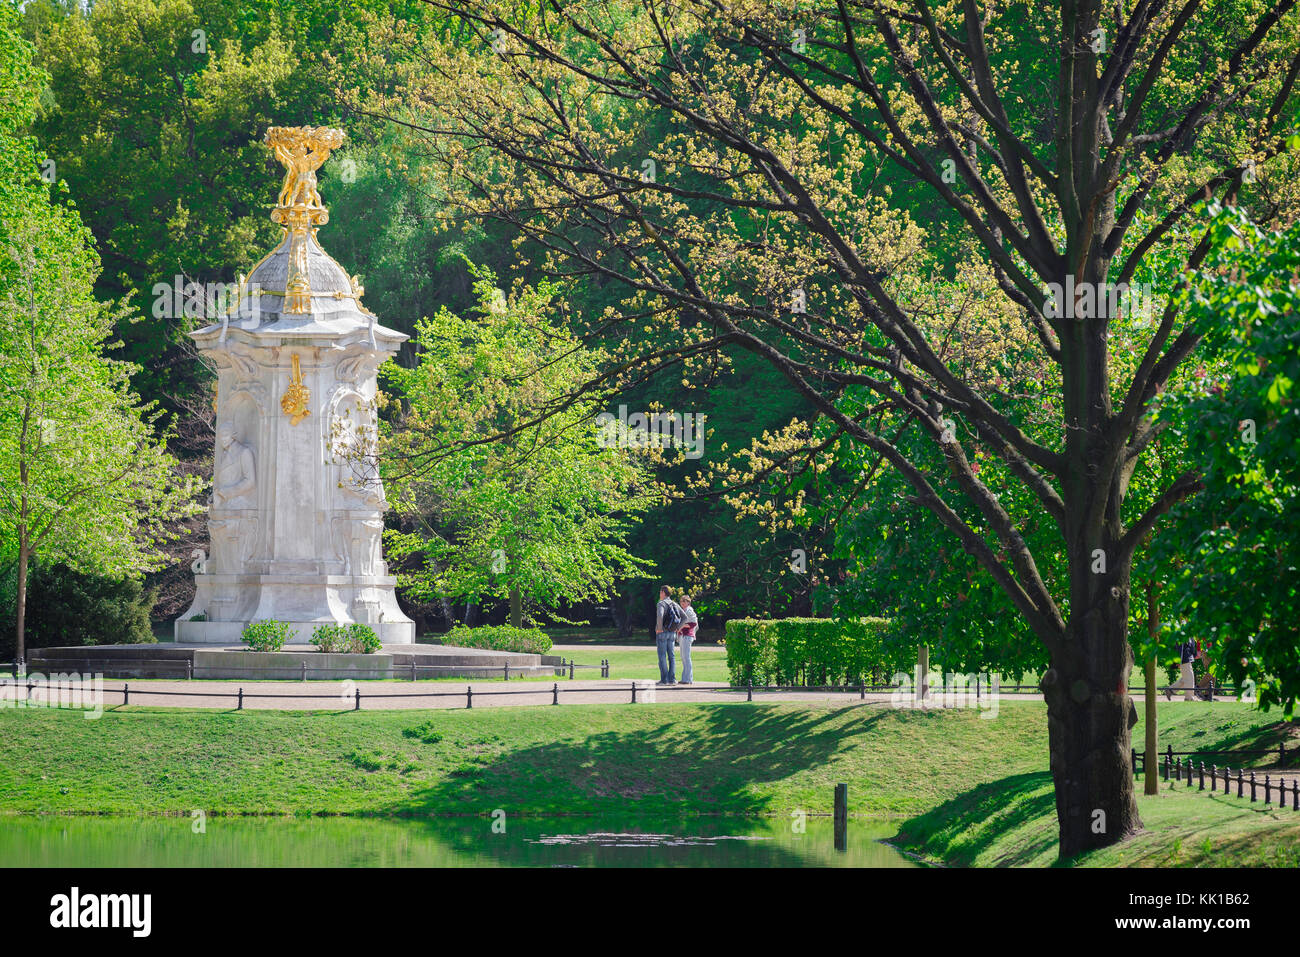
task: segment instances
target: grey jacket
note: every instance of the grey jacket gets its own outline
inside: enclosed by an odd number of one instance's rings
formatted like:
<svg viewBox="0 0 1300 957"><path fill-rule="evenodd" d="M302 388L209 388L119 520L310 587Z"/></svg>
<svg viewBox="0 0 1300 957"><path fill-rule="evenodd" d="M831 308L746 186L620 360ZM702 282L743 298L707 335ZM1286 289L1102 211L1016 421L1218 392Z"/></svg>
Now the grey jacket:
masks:
<svg viewBox="0 0 1300 957"><path fill-rule="evenodd" d="M655 632L657 636L665 631L664 622L664 615L669 599L660 599L656 606L656 613Z"/></svg>

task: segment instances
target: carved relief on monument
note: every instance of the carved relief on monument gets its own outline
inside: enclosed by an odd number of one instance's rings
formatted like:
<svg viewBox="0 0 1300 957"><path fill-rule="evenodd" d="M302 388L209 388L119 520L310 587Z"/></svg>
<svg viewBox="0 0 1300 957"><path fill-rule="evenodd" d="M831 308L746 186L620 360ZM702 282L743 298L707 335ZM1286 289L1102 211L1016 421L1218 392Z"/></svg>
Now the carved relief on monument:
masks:
<svg viewBox="0 0 1300 957"><path fill-rule="evenodd" d="M224 422L218 427L212 504L217 508L234 509L255 507L256 471L256 459L253 450L241 441L234 423Z"/></svg>
<svg viewBox="0 0 1300 957"><path fill-rule="evenodd" d="M337 490L345 505L359 504L382 510L385 506L385 496L378 468L378 428L374 402L352 389L339 386L330 398L326 440L330 459L337 472Z"/></svg>
<svg viewBox="0 0 1300 957"><path fill-rule="evenodd" d="M384 524L382 518L356 519L351 524L351 566L353 575L369 577L384 574L386 570L381 570L384 565L381 558L381 543Z"/></svg>
<svg viewBox="0 0 1300 957"><path fill-rule="evenodd" d="M211 556L208 562L209 571L239 573L255 552L260 524L257 516L258 494L258 453L254 445L258 431L260 412L257 400L249 390L240 389L229 399L228 414L218 423L214 462L214 474L209 529Z"/></svg>
<svg viewBox="0 0 1300 957"><path fill-rule="evenodd" d="M209 560L209 570L230 574L241 572L252 557L256 545L259 522L255 514L209 519L208 528L212 554Z"/></svg>

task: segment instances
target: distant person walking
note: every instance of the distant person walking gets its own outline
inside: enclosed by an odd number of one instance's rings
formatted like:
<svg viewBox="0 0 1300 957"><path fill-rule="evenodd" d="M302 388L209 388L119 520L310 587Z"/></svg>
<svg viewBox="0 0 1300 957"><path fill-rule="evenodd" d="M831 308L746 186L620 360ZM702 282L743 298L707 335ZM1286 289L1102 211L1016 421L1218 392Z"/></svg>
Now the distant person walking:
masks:
<svg viewBox="0 0 1300 957"><path fill-rule="evenodd" d="M1178 687L1184 689L1185 700L1190 701L1195 700L1196 688L1194 669L1194 661L1198 655L1198 651L1195 640L1189 640L1178 645L1180 660L1180 676Z"/></svg>
<svg viewBox="0 0 1300 957"><path fill-rule="evenodd" d="M662 585L660 591L660 598L656 606L656 617L655 628L660 674L659 685L676 685L674 644L676 640L676 633L685 618L680 606L672 598L668 585Z"/></svg>
<svg viewBox="0 0 1300 957"><path fill-rule="evenodd" d="M691 654L691 647L696 636L696 630L698 626L698 618L692 606L692 600L689 596L683 595L680 603L684 618L683 622L678 633L680 643L682 663L682 675L680 683L684 685L693 685L693 672Z"/></svg>

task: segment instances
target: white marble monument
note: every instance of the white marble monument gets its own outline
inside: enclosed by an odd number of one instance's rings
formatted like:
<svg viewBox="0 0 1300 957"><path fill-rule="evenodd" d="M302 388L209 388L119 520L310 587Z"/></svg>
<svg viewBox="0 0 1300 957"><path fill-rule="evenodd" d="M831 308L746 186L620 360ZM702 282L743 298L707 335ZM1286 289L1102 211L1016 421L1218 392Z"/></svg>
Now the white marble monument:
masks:
<svg viewBox="0 0 1300 957"><path fill-rule="evenodd" d="M298 633L291 641L305 644L318 624L362 622L371 626L385 644L412 644L415 626L400 610L380 546L386 500L374 463L376 368L395 353L407 336L381 326L361 302L361 286L318 244L317 229L329 220L316 187L316 170L344 138L339 129L278 127L268 130L266 141L288 170L272 217L283 229L282 241L241 280L239 298L223 320L190 334L218 371L213 492L209 512L210 552L195 552L196 595L192 606L175 624L177 642L237 645L245 624L262 619L287 620Z"/></svg>

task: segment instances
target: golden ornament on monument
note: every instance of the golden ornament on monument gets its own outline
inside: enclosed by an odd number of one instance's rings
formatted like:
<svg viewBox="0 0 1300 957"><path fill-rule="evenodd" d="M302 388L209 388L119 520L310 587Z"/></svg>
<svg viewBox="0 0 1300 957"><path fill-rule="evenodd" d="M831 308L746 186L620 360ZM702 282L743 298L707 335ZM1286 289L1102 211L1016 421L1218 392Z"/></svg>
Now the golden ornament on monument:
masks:
<svg viewBox="0 0 1300 957"><path fill-rule="evenodd" d="M281 407L284 414L291 417L290 424L295 427L306 417L310 415L307 405L310 399L310 390L303 384L300 368L299 355L295 352L292 356L292 370L291 381L281 400Z"/></svg>

